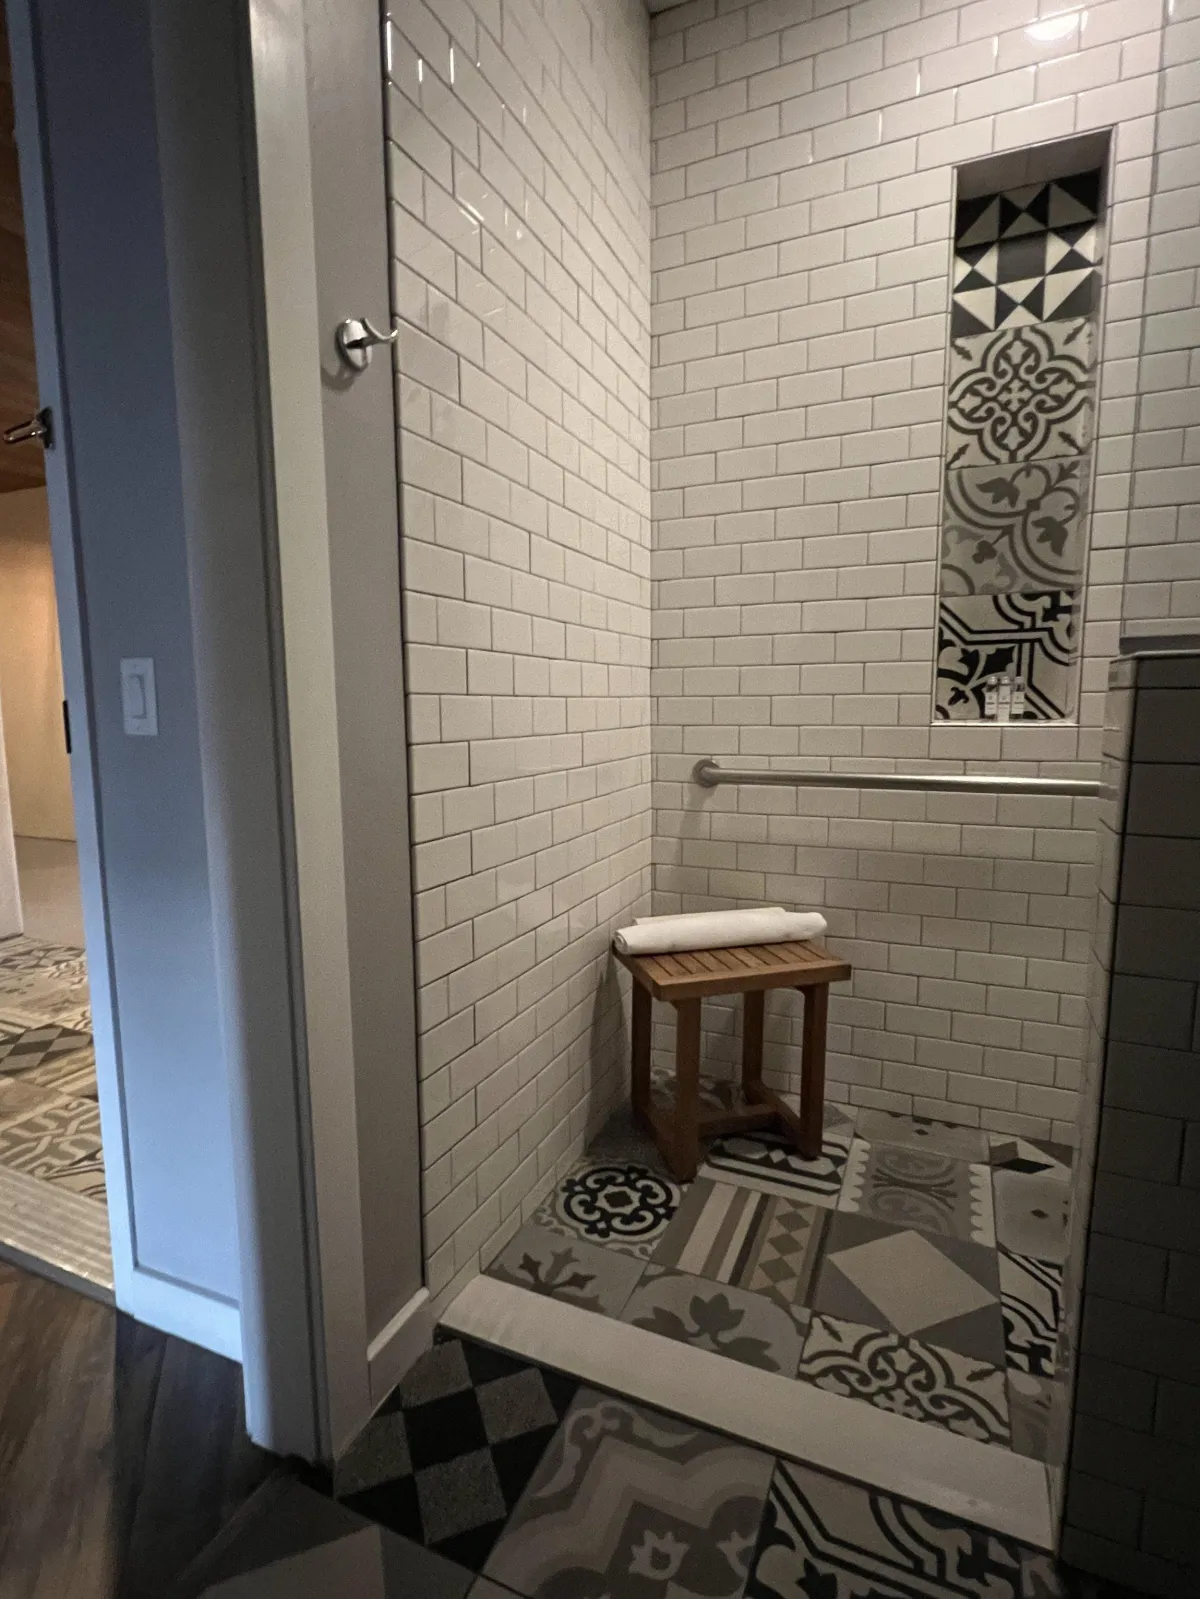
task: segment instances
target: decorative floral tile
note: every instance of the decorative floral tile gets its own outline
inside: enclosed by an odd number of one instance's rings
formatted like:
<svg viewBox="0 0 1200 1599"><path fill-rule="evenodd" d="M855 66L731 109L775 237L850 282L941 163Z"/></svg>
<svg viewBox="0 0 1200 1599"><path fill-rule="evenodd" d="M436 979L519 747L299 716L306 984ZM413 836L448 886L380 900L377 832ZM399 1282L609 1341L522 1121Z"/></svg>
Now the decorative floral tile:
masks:
<svg viewBox="0 0 1200 1599"><path fill-rule="evenodd" d="M1057 1350L1062 1314L1063 1264L1035 1259L1001 1250L998 1256L1007 1364L1010 1368L1041 1377L1053 1376L1057 1363Z"/></svg>
<svg viewBox="0 0 1200 1599"><path fill-rule="evenodd" d="M996 1250L958 1239L894 1226L863 1216L840 1212L833 1216L813 1300L813 1311L839 1319L909 1336L918 1334L925 1343L998 1368L1004 1365L1005 1347Z"/></svg>
<svg viewBox="0 0 1200 1599"><path fill-rule="evenodd" d="M829 1212L823 1207L700 1177L690 1187L653 1256L653 1264L764 1295L789 1311L807 1304L811 1282Z"/></svg>
<svg viewBox="0 0 1200 1599"><path fill-rule="evenodd" d="M877 1407L916 1420L932 1423L981 1442L1006 1445L1009 1438L1008 1404L1004 1370L905 1336L815 1313L800 1361L799 1378L841 1396L863 1398Z"/></svg>
<svg viewBox="0 0 1200 1599"><path fill-rule="evenodd" d="M487 1562L484 1574L517 1593L551 1599L603 1594L610 1599L668 1599L674 1595L704 1595L706 1599L739 1599L744 1591L774 1464L771 1457L661 1414L594 1391L580 1391Z"/></svg>
<svg viewBox="0 0 1200 1599"><path fill-rule="evenodd" d="M644 1268L639 1259L615 1249L595 1246L577 1238L567 1238L532 1223L522 1228L486 1270L487 1275L604 1315L615 1316L623 1309Z"/></svg>
<svg viewBox="0 0 1200 1599"><path fill-rule="evenodd" d="M1090 447L1094 425L1095 331L1092 321L1075 319L1001 330L955 340L951 345L946 465L952 469L1081 455Z"/></svg>
<svg viewBox="0 0 1200 1599"><path fill-rule="evenodd" d="M1060 590L1037 594L982 594L942 599L940 604L935 714L939 720L982 720L988 676L1003 673L1022 678L1026 687L1026 720L1063 720L1073 712L1081 605L1079 591Z"/></svg>
<svg viewBox="0 0 1200 1599"><path fill-rule="evenodd" d="M652 1265L648 1267L621 1316L622 1321L651 1332L713 1352L763 1370L795 1376L809 1314L802 1306L787 1310L770 1298Z"/></svg>
<svg viewBox="0 0 1200 1599"><path fill-rule="evenodd" d="M996 1242L992 1202L992 1173L988 1166L957 1160L934 1151L868 1144L856 1138L850 1154L838 1210L869 1216L892 1225L913 1228L994 1248Z"/></svg>
<svg viewBox="0 0 1200 1599"><path fill-rule="evenodd" d="M833 1107L827 1105L821 1157L806 1161L787 1137L771 1134L732 1134L714 1141L699 1175L712 1181L749 1187L767 1193L829 1208L836 1207L852 1137L852 1122Z"/></svg>
<svg viewBox="0 0 1200 1599"><path fill-rule="evenodd" d="M861 1109L856 1124L859 1137L869 1143L884 1143L931 1150L941 1154L976 1163L985 1161L988 1157L987 1135L980 1130L925 1117L919 1117L883 1110Z"/></svg>
<svg viewBox="0 0 1200 1599"><path fill-rule="evenodd" d="M1050 460L956 470L946 472L942 538L941 591L943 597L997 593L1027 594L1079 585L1086 544L1086 460L1079 457L1061 457Z"/></svg>
<svg viewBox="0 0 1200 1599"><path fill-rule="evenodd" d="M649 1168L633 1162L599 1162L585 1158L564 1179L535 1212L532 1221L546 1230L614 1249L647 1261L679 1205L683 1190L673 1180Z"/></svg>
<svg viewBox="0 0 1200 1599"><path fill-rule="evenodd" d="M996 1235L999 1245L1009 1254L1061 1265L1066 1259L1071 1185L1055 1174L1041 1173L1030 1174L999 1168L994 1173Z"/></svg>
<svg viewBox="0 0 1200 1599"><path fill-rule="evenodd" d="M746 1590L747 1599L936 1599L1057 1599L1060 1589L1048 1570L1049 1558L1004 1537L865 1486L821 1473L801 1465L781 1460L773 1477L753 1572Z"/></svg>

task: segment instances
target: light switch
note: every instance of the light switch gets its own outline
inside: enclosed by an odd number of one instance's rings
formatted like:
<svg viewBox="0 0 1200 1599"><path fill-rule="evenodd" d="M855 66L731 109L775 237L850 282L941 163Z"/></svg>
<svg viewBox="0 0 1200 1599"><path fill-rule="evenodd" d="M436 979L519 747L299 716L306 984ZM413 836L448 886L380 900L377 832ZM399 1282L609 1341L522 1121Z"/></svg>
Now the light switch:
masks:
<svg viewBox="0 0 1200 1599"><path fill-rule="evenodd" d="M123 718L125 734L133 736L158 736L158 726L154 663L153 658L123 658L120 663Z"/></svg>

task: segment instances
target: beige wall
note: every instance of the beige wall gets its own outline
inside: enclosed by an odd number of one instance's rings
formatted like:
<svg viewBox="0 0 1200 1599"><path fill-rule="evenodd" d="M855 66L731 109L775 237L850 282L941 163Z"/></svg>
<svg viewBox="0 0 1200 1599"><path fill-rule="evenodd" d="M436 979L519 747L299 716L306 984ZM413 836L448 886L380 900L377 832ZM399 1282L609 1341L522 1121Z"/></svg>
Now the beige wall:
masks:
<svg viewBox="0 0 1200 1599"><path fill-rule="evenodd" d="M63 688L46 495L42 487L0 495L0 697L14 828L17 835L66 839L75 837L68 762L63 737L62 712Z"/></svg>

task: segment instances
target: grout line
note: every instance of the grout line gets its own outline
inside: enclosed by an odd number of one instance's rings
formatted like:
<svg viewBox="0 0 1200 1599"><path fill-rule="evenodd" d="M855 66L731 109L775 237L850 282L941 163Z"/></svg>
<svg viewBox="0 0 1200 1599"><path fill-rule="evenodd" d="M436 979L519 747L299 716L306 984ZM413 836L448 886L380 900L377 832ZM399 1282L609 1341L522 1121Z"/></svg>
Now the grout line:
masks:
<svg viewBox="0 0 1200 1599"><path fill-rule="evenodd" d="M777 1374L768 1373L492 1278L476 1277L442 1314L443 1327L763 1448L999 1532L1039 1549L1053 1550L1054 1534L1046 1471L1038 1462Z"/></svg>

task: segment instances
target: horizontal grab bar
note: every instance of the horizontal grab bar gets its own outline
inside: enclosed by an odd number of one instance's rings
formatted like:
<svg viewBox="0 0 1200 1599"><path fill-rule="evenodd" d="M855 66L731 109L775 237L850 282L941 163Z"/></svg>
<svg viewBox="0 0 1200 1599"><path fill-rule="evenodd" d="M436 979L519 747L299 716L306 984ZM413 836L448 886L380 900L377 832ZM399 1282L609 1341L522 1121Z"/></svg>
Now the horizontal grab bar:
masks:
<svg viewBox="0 0 1200 1599"><path fill-rule="evenodd" d="M1102 791L1101 782L1091 780L1003 776L903 773L804 772L763 769L723 768L710 759L701 759L693 769L693 780L702 787L713 788L725 784L935 792L953 792L1055 796L1099 797Z"/></svg>

